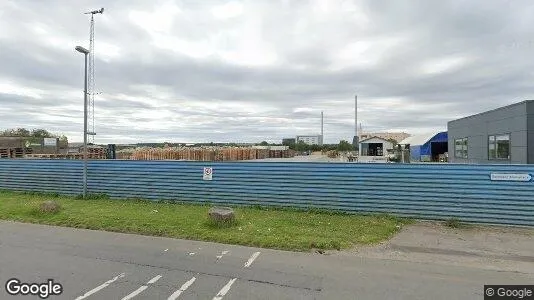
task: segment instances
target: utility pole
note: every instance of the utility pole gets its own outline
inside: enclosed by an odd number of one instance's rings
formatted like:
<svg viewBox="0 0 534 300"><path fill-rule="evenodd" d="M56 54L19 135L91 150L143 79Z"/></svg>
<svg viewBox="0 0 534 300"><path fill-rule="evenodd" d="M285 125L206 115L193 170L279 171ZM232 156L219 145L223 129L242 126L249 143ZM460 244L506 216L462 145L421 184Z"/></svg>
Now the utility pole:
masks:
<svg viewBox="0 0 534 300"><path fill-rule="evenodd" d="M356 150L359 150L359 141L358 126L357 109L358 111L357 100L357 95L355 95L355 103L354 122L354 129L355 131L353 141L353 145Z"/></svg>
<svg viewBox="0 0 534 300"><path fill-rule="evenodd" d="M87 193L87 134L87 125L88 111L87 113L88 107L87 108L88 100L88 94L87 90L88 82L87 78L88 68L88 58L89 50L86 49L80 46L75 46L75 50L83 54L85 59L84 78L84 137L84 143L83 176L83 190L82 195L85 200Z"/></svg>

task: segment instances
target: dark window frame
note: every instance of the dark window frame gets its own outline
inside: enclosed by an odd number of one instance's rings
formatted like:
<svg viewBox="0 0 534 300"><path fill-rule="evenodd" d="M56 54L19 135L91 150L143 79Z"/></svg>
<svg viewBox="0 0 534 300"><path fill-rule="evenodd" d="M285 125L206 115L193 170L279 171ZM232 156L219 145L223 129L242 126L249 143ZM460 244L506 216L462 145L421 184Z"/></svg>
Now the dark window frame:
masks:
<svg viewBox="0 0 534 300"><path fill-rule="evenodd" d="M464 159L468 159L469 154L468 149L468 137L464 137L460 138L454 139L454 156L455 158ZM458 151L456 147L457 147L457 142L460 141L461 150L460 150L462 154L460 155L458 155L457 151Z"/></svg>
<svg viewBox="0 0 534 300"><path fill-rule="evenodd" d="M511 159L511 147L512 149L511 142L511 132L507 132L505 133L499 133L489 134L487 139L488 151L488 160L495 161L510 161ZM506 158L500 158L496 156L498 156L497 137L499 137L500 136L508 136L508 157ZM495 157L491 157L490 152L490 138L492 138L493 136L493 141Z"/></svg>

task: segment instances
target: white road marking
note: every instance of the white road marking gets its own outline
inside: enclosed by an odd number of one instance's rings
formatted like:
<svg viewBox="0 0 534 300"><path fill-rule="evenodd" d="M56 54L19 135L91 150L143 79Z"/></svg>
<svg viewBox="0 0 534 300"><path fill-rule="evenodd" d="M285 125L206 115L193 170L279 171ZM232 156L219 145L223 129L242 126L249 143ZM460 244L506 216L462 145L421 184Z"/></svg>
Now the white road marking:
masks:
<svg viewBox="0 0 534 300"><path fill-rule="evenodd" d="M81 300L86 298L99 291L108 286L112 283L121 278L125 276L125 273L122 273L117 276L109 280L93 289L87 292L83 295L76 298L75 300Z"/></svg>
<svg viewBox="0 0 534 300"><path fill-rule="evenodd" d="M222 257L228 253L230 252L226 250L224 251L222 251L221 255L216 256L218 260L222 258Z"/></svg>
<svg viewBox="0 0 534 300"><path fill-rule="evenodd" d="M149 284L152 284L158 281L162 276L163 275L158 275L156 276L147 282L147 285L144 285L139 288L123 298L121 299L123 300L127 300L131 299L136 296L142 292L147 289Z"/></svg>
<svg viewBox="0 0 534 300"><path fill-rule="evenodd" d="M230 289L232 285L237 279L238 278L233 278L223 287L213 299L214 300L220 300L227 294Z"/></svg>
<svg viewBox="0 0 534 300"><path fill-rule="evenodd" d="M152 284L158 281L162 276L163 275L158 275L156 276L146 283L148 284Z"/></svg>
<svg viewBox="0 0 534 300"><path fill-rule="evenodd" d="M248 268L260 254L260 252L255 252L249 259L244 266L244 268Z"/></svg>
<svg viewBox="0 0 534 300"><path fill-rule="evenodd" d="M177 299L180 295L192 285L196 279L195 277L192 277L190 280L185 283L176 291L170 296L169 296L168 300L173 300Z"/></svg>
<svg viewBox="0 0 534 300"><path fill-rule="evenodd" d="M131 299L136 296L140 294L142 292L148 288L148 286L144 285L142 286L133 292L121 299L123 300L127 300Z"/></svg>

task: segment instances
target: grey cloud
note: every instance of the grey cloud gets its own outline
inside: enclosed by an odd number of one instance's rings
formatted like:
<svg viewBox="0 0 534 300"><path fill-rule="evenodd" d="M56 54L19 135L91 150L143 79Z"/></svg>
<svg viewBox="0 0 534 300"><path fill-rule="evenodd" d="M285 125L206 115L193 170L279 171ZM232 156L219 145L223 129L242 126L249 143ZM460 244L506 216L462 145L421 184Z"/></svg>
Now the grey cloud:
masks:
<svg viewBox="0 0 534 300"><path fill-rule="evenodd" d="M137 101L119 99L112 97L107 97L106 98L104 94L105 101L98 101L98 107L103 110L110 109L119 109L123 113L125 108L129 111L135 111L140 109L144 109L149 110L155 107L149 104L151 103L145 103Z"/></svg>
<svg viewBox="0 0 534 300"><path fill-rule="evenodd" d="M50 107L61 106L61 102L59 102L55 99L41 99L30 97L16 95L12 94L0 93L0 106L7 107L7 108L16 109L33 108L37 110L42 110L42 107Z"/></svg>
<svg viewBox="0 0 534 300"><path fill-rule="evenodd" d="M310 2L293 0L289 6L283 7L271 1L255 1L256 11L246 11L247 16L256 16L262 27L260 38L275 49L281 64L267 67L238 66L217 57L197 59L153 47L152 38L146 30L130 21L130 10L149 11L161 3L119 0L107 3L105 16L97 18L96 83L104 101L97 101L98 140L109 142L136 139L155 141L164 138L193 141L278 140L283 137L319 131L319 112L324 109L327 142L351 139L353 132L353 96L358 93L362 107L359 117L369 131L402 128L413 131L431 128L442 130L448 120L530 98L534 64L531 59L534 22L527 17L533 12L529 1L420 1L385 3L378 1L358 1L370 23L361 27L356 14L342 14L319 21L311 20ZM87 0L73 4L69 1L37 1L24 0L14 2L18 8L5 14L4 24L12 24L8 39L0 39L0 83L4 80L33 88L70 91L80 90L83 77L82 57L70 49L43 44L28 31L28 25L34 22L44 24L60 37L87 46L89 20L82 11L100 7L100 3ZM79 132L79 123L48 120L37 116L51 114L61 117L79 114L81 110L45 111L49 108L80 104L80 98L70 99L60 95L61 102L49 95L40 100L4 93L0 97L0 105L10 108L10 115L1 117L0 128L31 124L66 132ZM176 1L183 10L172 22L171 35L189 41L203 41L219 30L223 33L235 28L232 20L215 22L209 14L210 6L221 2ZM373 40L398 37L403 43L385 49L385 54L376 66L347 68L330 72L331 55L351 42ZM467 62L448 72L427 75L420 71L424 63L451 57L465 57ZM120 55L107 61L99 56L99 42L120 46ZM251 113L235 109L219 109L221 103L251 105L262 108L261 112ZM154 124L165 121L151 115L155 110L169 112L170 128L150 129ZM303 19L309 26L305 34L295 36L292 32ZM387 99L403 99L390 107L382 107ZM296 108L310 107L312 111L292 112ZM146 102L128 100L128 96L147 99ZM213 108L199 109L195 104L213 105ZM141 117L128 117L139 112L147 112ZM115 94L126 94L125 98L117 99Z"/></svg>

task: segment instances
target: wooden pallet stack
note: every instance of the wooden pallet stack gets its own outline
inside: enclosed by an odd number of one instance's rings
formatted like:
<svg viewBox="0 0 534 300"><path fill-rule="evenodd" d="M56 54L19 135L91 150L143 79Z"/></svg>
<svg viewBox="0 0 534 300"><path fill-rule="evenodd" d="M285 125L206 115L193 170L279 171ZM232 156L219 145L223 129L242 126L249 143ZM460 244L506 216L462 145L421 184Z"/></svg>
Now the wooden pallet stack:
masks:
<svg viewBox="0 0 534 300"><path fill-rule="evenodd" d="M12 150L12 158L23 158L24 156L24 149L22 148L15 148L13 149Z"/></svg>
<svg viewBox="0 0 534 300"><path fill-rule="evenodd" d="M81 153L69 153L67 154L27 154L23 156L27 158L40 159L83 159L85 154ZM87 159L105 159L106 155L105 154L93 153L88 153Z"/></svg>
<svg viewBox="0 0 534 300"><path fill-rule="evenodd" d="M282 151L280 150L269 150L269 158L282 158Z"/></svg>
<svg viewBox="0 0 534 300"><path fill-rule="evenodd" d="M9 148L0 148L0 158L9 158L10 156L10 152Z"/></svg>
<svg viewBox="0 0 534 300"><path fill-rule="evenodd" d="M89 159L105 159L106 157L106 152L104 148L88 148L87 150Z"/></svg>
<svg viewBox="0 0 534 300"><path fill-rule="evenodd" d="M269 158L269 156L270 150L262 149L256 149L256 159L264 159Z"/></svg>
<svg viewBox="0 0 534 300"><path fill-rule="evenodd" d="M248 160L252 160L256 159L257 153L257 149L249 149L247 155L245 159Z"/></svg>
<svg viewBox="0 0 534 300"><path fill-rule="evenodd" d="M138 148L131 152L119 152L118 158L137 160L177 160L200 161L234 161L249 160L269 158L283 158L292 157L295 155L295 151L283 150L274 150L243 148L218 148L214 147L200 148Z"/></svg>
<svg viewBox="0 0 534 300"><path fill-rule="evenodd" d="M33 149L29 148L22 148L16 147L18 148L0 148L0 158L24 158L26 154L31 154Z"/></svg>
<svg viewBox="0 0 534 300"><path fill-rule="evenodd" d="M131 159L132 153L128 152L118 152L116 153L117 159Z"/></svg>

